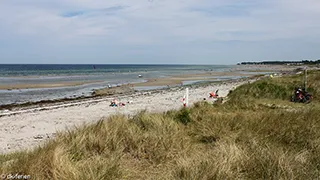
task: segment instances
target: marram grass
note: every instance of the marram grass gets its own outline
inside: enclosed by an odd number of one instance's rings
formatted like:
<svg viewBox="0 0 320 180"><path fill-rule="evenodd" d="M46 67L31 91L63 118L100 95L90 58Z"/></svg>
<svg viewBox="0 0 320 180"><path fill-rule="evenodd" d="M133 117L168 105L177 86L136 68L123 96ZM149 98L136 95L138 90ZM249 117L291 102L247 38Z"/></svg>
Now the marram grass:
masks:
<svg viewBox="0 0 320 180"><path fill-rule="evenodd" d="M93 179L316 179L320 177L320 110L318 100L320 84L318 72L311 72L310 77L310 88L316 99L310 104L297 105L288 101L293 88L299 82L300 76L278 78L259 81L251 84L241 86L231 93L228 102L218 105L213 105L199 102L190 108L177 111L169 111L164 113L154 114L143 111L130 118L123 115L113 116L91 125L86 125L66 132L62 132L53 140L48 141L46 145L29 152L19 152L0 156L0 174L18 173L31 175L32 179L82 180ZM264 101L268 103L273 102L286 105L285 108L271 108L267 106L259 106Z"/></svg>

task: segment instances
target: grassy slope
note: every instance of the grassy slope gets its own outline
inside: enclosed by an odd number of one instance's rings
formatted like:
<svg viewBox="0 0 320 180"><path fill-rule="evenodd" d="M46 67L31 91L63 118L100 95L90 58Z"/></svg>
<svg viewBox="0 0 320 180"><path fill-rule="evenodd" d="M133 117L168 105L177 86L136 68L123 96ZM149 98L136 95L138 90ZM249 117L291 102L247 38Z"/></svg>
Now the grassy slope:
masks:
<svg viewBox="0 0 320 180"><path fill-rule="evenodd" d="M197 103L192 108L166 112L161 114L153 114L142 112L131 119L121 115L113 116L103 121L67 132L59 134L57 138L48 142L43 148L38 148L31 152L22 152L0 156L0 173L12 173L29 174L35 179L196 179L317 179L320 174L320 107L319 103L320 91L320 72L311 72L309 76L310 91L316 97L311 104L298 104L287 102L295 86L301 84L301 76L267 79L244 85L231 92L226 103L218 105L212 105L204 103ZM270 106L266 104L276 104Z"/></svg>

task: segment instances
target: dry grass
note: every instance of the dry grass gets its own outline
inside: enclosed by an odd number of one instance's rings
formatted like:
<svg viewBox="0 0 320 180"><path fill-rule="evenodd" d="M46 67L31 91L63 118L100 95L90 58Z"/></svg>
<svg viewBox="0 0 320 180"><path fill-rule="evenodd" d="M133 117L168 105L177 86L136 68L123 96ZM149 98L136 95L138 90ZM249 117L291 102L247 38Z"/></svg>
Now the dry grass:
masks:
<svg viewBox="0 0 320 180"><path fill-rule="evenodd" d="M38 148L31 152L21 152L0 156L0 173L11 173L30 174L33 179L143 179L317 179L320 175L320 108L317 98L309 105L296 104L285 101L287 95L291 92L290 85L298 76L284 80L280 79L265 80L252 84L242 86L230 94L230 99L227 103L213 106L205 103L198 103L192 108L166 112L161 114L152 114L143 111L131 118L121 115L116 115L100 121L92 125L88 125L65 132L59 133L56 139L49 141L46 146ZM320 81L316 81L319 76L318 71L310 75L310 88L315 96L319 96ZM272 108L260 106L264 102L268 103L272 102L289 106L296 111L290 111L286 108ZM281 94L277 94L279 89L286 91ZM264 89L272 89L271 93Z"/></svg>

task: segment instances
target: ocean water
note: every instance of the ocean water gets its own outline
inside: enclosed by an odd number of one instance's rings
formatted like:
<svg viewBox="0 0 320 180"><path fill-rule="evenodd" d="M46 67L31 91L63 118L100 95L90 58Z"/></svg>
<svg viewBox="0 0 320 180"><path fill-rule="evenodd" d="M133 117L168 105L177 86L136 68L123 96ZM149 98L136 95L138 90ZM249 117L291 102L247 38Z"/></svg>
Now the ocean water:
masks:
<svg viewBox="0 0 320 180"><path fill-rule="evenodd" d="M113 85L142 82L149 78L156 78L174 75L198 73L209 71L227 71L235 66L221 65L141 65L102 65L98 64L84 65L52 65L48 64L44 65L38 64L13 64L0 64L0 86L3 86L11 84L47 84L77 82L95 82L95 83L69 87L29 89L0 90L0 105L4 104L21 103L33 101L48 100L84 96L89 96L92 92L93 89L104 88L109 84ZM160 87L149 87L141 88L140 90L159 88ZM144 78L138 78L138 75L142 75Z"/></svg>

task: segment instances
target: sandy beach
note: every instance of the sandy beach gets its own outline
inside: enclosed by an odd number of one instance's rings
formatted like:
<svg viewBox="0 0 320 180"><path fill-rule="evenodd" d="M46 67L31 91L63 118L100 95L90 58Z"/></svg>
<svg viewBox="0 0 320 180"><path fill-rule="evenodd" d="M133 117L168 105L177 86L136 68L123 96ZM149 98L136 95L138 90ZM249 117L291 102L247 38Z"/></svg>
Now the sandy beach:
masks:
<svg viewBox="0 0 320 180"><path fill-rule="evenodd" d="M109 96L98 96L94 98L82 99L75 101L70 101L55 103L42 103L24 107L17 106L10 110L0 110L0 153L6 153L20 150L31 149L48 139L53 138L57 131L62 131L87 123L92 123L114 114L118 114L133 115L142 110L146 110L152 112L162 112L183 107L182 99L185 93L186 86L179 86L168 89L147 91L128 91L120 86L120 90L114 89L104 92L104 90L98 93ZM250 80L236 80L225 82L213 83L201 86L193 85L189 87L189 104L191 105L196 102L201 101L206 97L208 101L209 92L216 91L218 88L220 97L225 97L233 89L244 83L255 80L255 77ZM145 83L140 85L148 86L157 85L164 85L174 83L179 83L183 80L199 80L209 76L233 76L237 75L248 76L255 76L252 74L242 74L238 72L208 72L210 73L184 75L167 78L150 79ZM121 102L127 104L122 107L110 107L110 101L116 98ZM257 66L250 67L246 66L239 66L237 71L252 69L257 70ZM285 68L282 66L272 68L274 69L288 71L294 69L291 67ZM263 69L270 68L270 66L260 68Z"/></svg>
<svg viewBox="0 0 320 180"><path fill-rule="evenodd" d="M47 139L52 138L57 131L62 131L75 126L79 126L85 123L92 123L111 115L120 113L121 114L132 115L142 110L146 110L152 112L162 112L174 109L180 109L183 105L182 98L185 93L185 88L182 87L159 91L155 93L149 92L142 92L136 93L130 96L125 96L119 97L119 101L127 104L123 107L110 107L110 101L115 97L107 97L95 100L91 100L75 103L64 104L59 106L51 105L44 107L28 109L20 112L17 110L8 112L14 114L9 116L7 111L1 113L5 116L0 117L0 153L6 153L26 149L30 149L38 145L39 145ZM248 81L244 81L242 82L233 82L223 83L202 87L190 87L189 89L190 94L189 101L190 105L197 101L201 101L209 96L209 92L219 89L219 94L222 98L227 95L229 91Z"/></svg>

